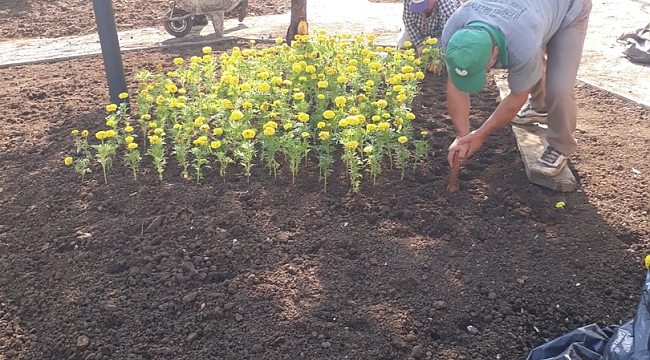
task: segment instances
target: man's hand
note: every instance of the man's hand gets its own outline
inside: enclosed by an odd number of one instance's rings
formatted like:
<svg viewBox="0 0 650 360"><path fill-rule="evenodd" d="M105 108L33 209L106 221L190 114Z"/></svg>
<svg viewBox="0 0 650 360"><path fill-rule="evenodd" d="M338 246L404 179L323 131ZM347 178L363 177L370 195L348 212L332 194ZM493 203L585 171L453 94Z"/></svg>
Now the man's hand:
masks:
<svg viewBox="0 0 650 360"><path fill-rule="evenodd" d="M475 154L482 146L486 138L479 132L475 130L464 136L456 138L449 148L448 157L448 162L450 166L453 166L454 154L458 152L458 158L461 163Z"/></svg>

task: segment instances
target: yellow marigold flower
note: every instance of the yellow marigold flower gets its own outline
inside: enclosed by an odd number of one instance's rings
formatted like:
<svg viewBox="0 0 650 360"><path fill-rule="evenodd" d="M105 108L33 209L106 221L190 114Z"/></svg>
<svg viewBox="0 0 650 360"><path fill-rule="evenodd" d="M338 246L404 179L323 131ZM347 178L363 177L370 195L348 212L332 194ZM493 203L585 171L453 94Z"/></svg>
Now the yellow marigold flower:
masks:
<svg viewBox="0 0 650 360"><path fill-rule="evenodd" d="M278 123L274 121L269 121L263 125L264 128L269 127L274 128L272 129L277 129L278 125Z"/></svg>
<svg viewBox="0 0 650 360"><path fill-rule="evenodd" d="M193 141L193 144L199 146L204 146L208 145L208 140L206 136L201 136L199 137Z"/></svg>
<svg viewBox="0 0 650 360"><path fill-rule="evenodd" d="M154 128L154 129L158 127L158 124L155 122L151 122L148 124L150 128Z"/></svg>
<svg viewBox="0 0 650 360"><path fill-rule="evenodd" d="M556 209L557 208L560 209L564 209L564 208L566 205L566 203L562 201L560 201L555 204Z"/></svg>
<svg viewBox="0 0 650 360"><path fill-rule="evenodd" d="M294 125L290 122L288 122L283 125L284 130L290 130L293 126Z"/></svg>
<svg viewBox="0 0 650 360"><path fill-rule="evenodd" d="M305 94L303 92L300 92L293 94L293 99L296 100L300 101L305 99Z"/></svg>
<svg viewBox="0 0 650 360"><path fill-rule="evenodd" d="M355 125L359 125L361 122L360 118L356 115L350 115L346 117L348 124L355 126Z"/></svg>
<svg viewBox="0 0 650 360"><path fill-rule="evenodd" d="M87 130L83 130L81 133L81 137L87 137L89 135L89 131Z"/></svg>
<svg viewBox="0 0 650 360"><path fill-rule="evenodd" d="M366 153L372 153L373 149L373 146L371 145L367 145L369 146L364 147L363 152Z"/></svg>
<svg viewBox="0 0 650 360"><path fill-rule="evenodd" d="M107 136L106 131L98 131L95 135L96 138L100 140L103 140L107 138Z"/></svg>
<svg viewBox="0 0 650 360"><path fill-rule="evenodd" d="M372 118L371 118L373 122L377 122L381 120L381 116L377 115L373 115Z"/></svg>
<svg viewBox="0 0 650 360"><path fill-rule="evenodd" d="M428 132L427 131L423 131L421 132L420 133L420 134L423 138L428 136Z"/></svg>
<svg viewBox="0 0 650 360"><path fill-rule="evenodd" d="M407 65L403 67L402 66L401 72L405 74L410 73L412 73L414 70L413 66Z"/></svg>
<svg viewBox="0 0 650 360"><path fill-rule="evenodd" d="M198 116L194 121L194 126L199 127L200 127L204 124L205 120L205 117L201 116Z"/></svg>
<svg viewBox="0 0 650 360"><path fill-rule="evenodd" d="M650 269L650 255L647 255L645 258L644 265L645 263L645 267Z"/></svg>
<svg viewBox="0 0 650 360"><path fill-rule="evenodd" d="M390 128L390 124L387 122L380 122L378 125L378 130L381 131L386 131Z"/></svg>
<svg viewBox="0 0 650 360"><path fill-rule="evenodd" d="M317 97L319 100L324 100L326 98L324 94L318 94Z"/></svg>
<svg viewBox="0 0 650 360"><path fill-rule="evenodd" d="M405 136L401 136L399 137L398 138L398 142L402 144L406 143L407 141L408 143L408 138Z"/></svg>
<svg viewBox="0 0 650 360"><path fill-rule="evenodd" d="M323 88L323 89L328 87L329 83L325 80L322 80L317 83L318 88Z"/></svg>
<svg viewBox="0 0 650 360"><path fill-rule="evenodd" d="M263 134L266 136L273 136L276 132L275 128L274 128L270 126L265 126L263 130Z"/></svg>
<svg viewBox="0 0 650 360"><path fill-rule="evenodd" d="M406 119L409 120L414 120L416 116L412 113L410 112L406 114Z"/></svg>
<svg viewBox="0 0 650 360"><path fill-rule="evenodd" d="M210 143L210 146L212 149L216 149L220 148L222 144L219 140L215 140Z"/></svg>
<svg viewBox="0 0 650 360"><path fill-rule="evenodd" d="M356 149L358 146L358 142L353 140L352 141L348 141L345 143L345 147L348 149Z"/></svg>
<svg viewBox="0 0 650 360"><path fill-rule="evenodd" d="M399 117L395 119L394 124L397 126L399 126L403 124L403 119L400 117Z"/></svg>
<svg viewBox="0 0 650 360"><path fill-rule="evenodd" d="M310 118L309 115L303 112L301 112L297 114L297 118L300 122L305 123L307 123L308 122Z"/></svg>
<svg viewBox="0 0 650 360"><path fill-rule="evenodd" d="M271 82L275 85L278 86L282 85L283 81L283 79L282 78L278 76L275 76L271 78Z"/></svg>
<svg viewBox="0 0 650 360"><path fill-rule="evenodd" d="M329 139L330 137L330 133L326 131L321 131L318 136L321 141L325 141Z"/></svg>
<svg viewBox="0 0 650 360"><path fill-rule="evenodd" d="M138 148L138 144L134 142L130 142L132 143L128 143L127 146L128 149L133 150Z"/></svg>
<svg viewBox="0 0 650 360"><path fill-rule="evenodd" d="M276 38L275 41L276 45L277 43L278 45L283 43L285 41L281 38Z"/></svg>
<svg viewBox="0 0 650 360"><path fill-rule="evenodd" d="M385 108L388 104L386 100L382 99L378 100L377 99L376 106L381 109Z"/></svg>
<svg viewBox="0 0 650 360"><path fill-rule="evenodd" d="M415 77L419 80L423 80L425 78L425 74L423 72L419 71L417 73L416 71Z"/></svg>
<svg viewBox="0 0 650 360"><path fill-rule="evenodd" d="M310 73L308 74L313 74L317 71L316 70L315 66L311 65L307 65L305 68L305 72Z"/></svg>
<svg viewBox="0 0 650 360"><path fill-rule="evenodd" d="M240 90L244 92L247 92L251 90L251 85L248 83L242 83L240 86Z"/></svg>
<svg viewBox="0 0 650 360"><path fill-rule="evenodd" d="M106 123L107 126L112 127L116 125L116 122L113 120L107 120Z"/></svg>
<svg viewBox="0 0 650 360"><path fill-rule="evenodd" d="M340 121L339 119L338 126L341 127L346 127L350 124L349 123L347 119L341 119Z"/></svg>
<svg viewBox="0 0 650 360"><path fill-rule="evenodd" d="M175 65L179 65L179 66L183 64L184 60L181 58L175 58L173 61L173 62Z"/></svg>
<svg viewBox="0 0 650 360"><path fill-rule="evenodd" d="M208 132L210 130L210 126L208 124L204 124L200 126L200 130L204 132Z"/></svg>
<svg viewBox="0 0 650 360"><path fill-rule="evenodd" d="M210 46L206 46L202 48L202 52L205 54L210 54L212 52L212 48Z"/></svg>
<svg viewBox="0 0 650 360"><path fill-rule="evenodd" d="M164 134L164 129L160 128L156 128L155 130L154 128L154 134L161 136Z"/></svg>
<svg viewBox="0 0 650 360"><path fill-rule="evenodd" d="M109 112L113 112L117 110L117 105L115 104L110 104L106 106L106 110Z"/></svg>
<svg viewBox="0 0 650 360"><path fill-rule="evenodd" d="M231 101L228 99L222 99L221 102L222 106L227 109L233 109L234 107L232 101Z"/></svg>
<svg viewBox="0 0 650 360"><path fill-rule="evenodd" d="M183 127L179 124L174 124L172 128L174 129L172 130L177 130L177 131L181 129Z"/></svg>
<svg viewBox="0 0 650 360"><path fill-rule="evenodd" d="M158 95L156 99L156 103L157 105L161 105L165 103L166 100L165 99L162 95Z"/></svg>
<svg viewBox="0 0 650 360"><path fill-rule="evenodd" d="M76 136L79 134L79 130L75 129L73 131L72 129L71 135Z"/></svg>
<svg viewBox="0 0 650 360"><path fill-rule="evenodd" d="M182 95L186 94L187 90L183 88L179 89L178 88L178 93L181 95ZM185 102L186 100L186 98L185 98L181 96L181 97L179 97L179 101L182 98L183 99L182 102Z"/></svg>
<svg viewBox="0 0 650 360"><path fill-rule="evenodd" d="M342 75L337 77L337 82L340 83L345 83L347 81L347 77Z"/></svg>
<svg viewBox="0 0 650 360"><path fill-rule="evenodd" d="M386 112L382 114L382 117L386 119L389 119L391 116L391 114L387 112Z"/></svg>
<svg viewBox="0 0 650 360"><path fill-rule="evenodd" d="M436 38L429 38L425 40L425 43L428 45L434 45L438 43L438 39Z"/></svg>
<svg viewBox="0 0 650 360"><path fill-rule="evenodd" d="M231 114L229 118L230 121L238 121L244 118L244 114L238 110L234 110Z"/></svg>
<svg viewBox="0 0 650 360"><path fill-rule="evenodd" d="M245 101L240 105L245 109L252 109L253 107L253 103L249 101Z"/></svg>
<svg viewBox="0 0 650 360"><path fill-rule="evenodd" d="M219 136L223 134L223 129L219 127L218 128L214 128L213 130L213 134L217 136Z"/></svg>
<svg viewBox="0 0 650 360"><path fill-rule="evenodd" d="M323 117L328 120L330 120L334 118L336 114L335 113L335 112L331 110L327 110L323 112Z"/></svg>
<svg viewBox="0 0 650 360"><path fill-rule="evenodd" d="M119 93L118 97L120 98L118 99L125 99L129 96L128 93L122 92L123 93Z"/></svg>
<svg viewBox="0 0 650 360"><path fill-rule="evenodd" d="M372 132L376 130L377 129L377 125L376 125L372 123L366 125L366 131L368 132Z"/></svg>
<svg viewBox="0 0 650 360"><path fill-rule="evenodd" d="M317 123L317 128L321 129L325 128L326 125L325 122L321 122L323 121Z"/></svg>
<svg viewBox="0 0 650 360"><path fill-rule="evenodd" d="M64 159L64 163L67 167L68 166L72 165L73 161L73 158L68 156Z"/></svg>
<svg viewBox="0 0 650 360"><path fill-rule="evenodd" d="M261 79L267 80L270 76L270 73L266 71L260 71L256 76Z"/></svg>
<svg viewBox="0 0 650 360"><path fill-rule="evenodd" d="M299 76L299 81L302 82L303 82L307 81L307 77L303 76L301 76L300 78Z"/></svg>
<svg viewBox="0 0 650 360"><path fill-rule="evenodd" d="M245 139L253 139L255 136L256 135L256 131L253 129L247 129L243 131L242 132L242 137Z"/></svg>
<svg viewBox="0 0 650 360"><path fill-rule="evenodd" d="M125 139L125 143L128 144L133 142L134 141L134 137L132 136L126 136Z"/></svg>
<svg viewBox="0 0 650 360"><path fill-rule="evenodd" d="M269 110L270 106L271 105L267 102L264 102L259 105L260 110L267 111Z"/></svg>
<svg viewBox="0 0 650 360"><path fill-rule="evenodd" d="M168 92L173 94L174 93L178 92L178 87L174 84L168 84L164 86Z"/></svg>
<svg viewBox="0 0 650 360"><path fill-rule="evenodd" d="M163 65L161 64L157 64L156 67L157 70L160 71L163 69Z"/></svg>
<svg viewBox="0 0 650 360"><path fill-rule="evenodd" d="M404 47L407 48L413 47L412 46L412 42L408 41L405 41L404 43Z"/></svg>
<svg viewBox="0 0 650 360"><path fill-rule="evenodd" d="M269 84L265 82L263 82L258 85L258 89L263 92L268 92L270 89L271 88Z"/></svg>
<svg viewBox="0 0 650 360"><path fill-rule="evenodd" d="M345 97L341 96L337 96L334 100L335 103L337 107L342 107L346 105L347 100Z"/></svg>
<svg viewBox="0 0 650 360"><path fill-rule="evenodd" d="M124 128L124 132L126 133L130 133L134 131L133 127L129 125L128 125Z"/></svg>

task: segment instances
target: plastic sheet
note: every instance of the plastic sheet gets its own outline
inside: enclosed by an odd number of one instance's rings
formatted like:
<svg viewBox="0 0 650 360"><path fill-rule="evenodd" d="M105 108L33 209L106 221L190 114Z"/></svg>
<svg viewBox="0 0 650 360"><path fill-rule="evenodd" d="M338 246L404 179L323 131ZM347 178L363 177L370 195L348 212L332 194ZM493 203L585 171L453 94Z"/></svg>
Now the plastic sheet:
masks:
<svg viewBox="0 0 650 360"><path fill-rule="evenodd" d="M624 34L616 40L625 44L626 48L623 52L628 59L633 62L643 64L650 64L650 23L645 27L634 32Z"/></svg>
<svg viewBox="0 0 650 360"><path fill-rule="evenodd" d="M641 297L634 319L621 326L610 326L604 329L595 324L585 326L557 338L532 350L526 360L650 360L650 271L646 271L646 275ZM650 254L646 259L646 267L650 266Z"/></svg>

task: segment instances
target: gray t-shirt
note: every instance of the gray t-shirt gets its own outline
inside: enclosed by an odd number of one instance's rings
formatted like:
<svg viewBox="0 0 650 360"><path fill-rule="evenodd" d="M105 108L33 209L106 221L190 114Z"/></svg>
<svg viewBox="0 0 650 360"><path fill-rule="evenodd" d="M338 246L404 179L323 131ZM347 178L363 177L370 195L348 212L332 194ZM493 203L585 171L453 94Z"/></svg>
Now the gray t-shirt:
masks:
<svg viewBox="0 0 650 360"><path fill-rule="evenodd" d="M508 55L508 62L505 66L508 70L508 82L511 90L516 93L522 92L529 89L540 80L543 72L542 66L543 48L557 31L569 25L577 16L582 8L583 0L469 0L450 17L445 26L441 39L441 47L445 52L450 38L456 31L463 28L472 22L479 21L493 26L500 30L504 36Z"/></svg>

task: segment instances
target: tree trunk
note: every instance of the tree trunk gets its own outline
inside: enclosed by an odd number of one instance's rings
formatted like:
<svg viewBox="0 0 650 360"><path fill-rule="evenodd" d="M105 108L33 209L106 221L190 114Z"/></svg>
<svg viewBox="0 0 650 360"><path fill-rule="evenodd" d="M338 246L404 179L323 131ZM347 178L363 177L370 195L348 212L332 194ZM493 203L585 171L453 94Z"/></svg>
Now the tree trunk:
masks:
<svg viewBox="0 0 650 360"><path fill-rule="evenodd" d="M291 19L286 38L287 44L291 44L291 42L295 39L295 35L308 35L306 0L291 0Z"/></svg>

